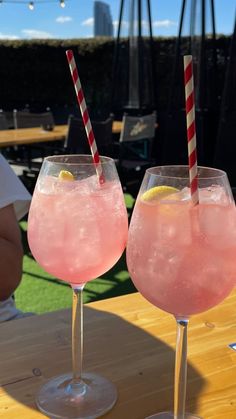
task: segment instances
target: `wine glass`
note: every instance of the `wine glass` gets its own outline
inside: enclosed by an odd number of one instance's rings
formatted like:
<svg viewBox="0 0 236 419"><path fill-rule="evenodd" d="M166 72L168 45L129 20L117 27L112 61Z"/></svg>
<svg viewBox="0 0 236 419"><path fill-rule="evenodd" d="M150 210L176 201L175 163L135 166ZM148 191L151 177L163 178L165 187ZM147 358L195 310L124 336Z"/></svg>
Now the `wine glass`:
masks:
<svg viewBox="0 0 236 419"><path fill-rule="evenodd" d="M134 208L130 224L127 246L127 264L130 275L135 285L142 295L154 305L163 310L174 315L177 325L176 353L175 366L174 412L164 412L148 417L155 418L195 419L197 416L185 412L186 381L187 363L187 328L190 316L205 311L218 304L229 294L235 285L236 279L236 265L235 261L236 247L236 215L235 206L226 173L218 169L198 167L199 204L193 206L189 186L189 170L187 166L163 166L147 169Z"/></svg>
<svg viewBox="0 0 236 419"><path fill-rule="evenodd" d="M42 387L37 397L37 406L45 414L52 418L76 419L97 418L112 408L117 398L116 387L106 378L96 374L82 372L83 334L83 310L82 293L85 284L109 270L119 259L126 245L128 230L127 214L122 190L114 162L111 158L101 156L101 161L103 184L99 181L91 155L60 155L45 158L40 171L34 192L29 213L28 226L28 237L29 245L33 255L39 264L49 273L60 279L69 283L73 290L72 319L72 364L73 374L66 374L54 378Z"/></svg>

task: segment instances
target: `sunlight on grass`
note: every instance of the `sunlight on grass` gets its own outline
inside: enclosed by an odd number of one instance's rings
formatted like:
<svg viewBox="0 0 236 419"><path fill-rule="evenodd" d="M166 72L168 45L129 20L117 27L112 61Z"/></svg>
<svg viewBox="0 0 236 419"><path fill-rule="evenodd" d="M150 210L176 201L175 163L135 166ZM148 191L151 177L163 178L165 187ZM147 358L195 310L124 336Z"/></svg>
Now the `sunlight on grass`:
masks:
<svg viewBox="0 0 236 419"><path fill-rule="evenodd" d="M69 285L65 285L54 279L44 271L39 266L33 259L28 256L25 256L23 266L23 276L22 281L15 293L16 306L23 311L32 311L38 314L40 313L57 310L59 308L66 308L71 306L71 289Z"/></svg>
<svg viewBox="0 0 236 419"><path fill-rule="evenodd" d="M124 194L125 198L125 201L127 209L132 209L134 204L135 200L130 194Z"/></svg>

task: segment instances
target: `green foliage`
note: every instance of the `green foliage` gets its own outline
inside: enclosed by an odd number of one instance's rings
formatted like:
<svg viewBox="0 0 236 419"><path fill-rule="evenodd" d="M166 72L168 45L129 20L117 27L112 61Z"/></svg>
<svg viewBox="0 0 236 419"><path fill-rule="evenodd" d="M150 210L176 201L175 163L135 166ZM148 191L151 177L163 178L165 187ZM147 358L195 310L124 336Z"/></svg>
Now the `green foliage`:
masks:
<svg viewBox="0 0 236 419"><path fill-rule="evenodd" d="M71 49L75 52L75 56L88 107L92 117L100 114L102 108L104 114L111 110L112 78L115 42L113 38L100 38L60 40L28 40L0 41L0 108L5 110L20 109L27 104L34 110L42 110L49 106L54 110L56 108L77 106L74 90L65 54L66 49ZM172 73L176 44L176 38L160 38L154 38L155 73L158 108L162 111L166 108L168 96L170 78ZM219 84L223 83L225 66L228 54L230 38L221 36L216 41L217 60L221 72L219 76ZM186 52L187 46L187 38L181 41L181 53ZM127 79L126 65L122 57L121 72ZM128 40L124 38L121 42L123 51L127 51ZM124 78L122 83L119 87L119 91L126 89ZM206 39L207 48L212 43L212 39ZM143 44L147 43L145 38Z"/></svg>
<svg viewBox="0 0 236 419"><path fill-rule="evenodd" d="M61 40L5 41L0 41L0 60L1 64L0 69L0 107L5 110L19 109L23 107L27 104L33 109L38 110L44 109L48 107L77 105L65 52L68 48L74 51L88 105L94 107L98 107L102 104L109 106L112 64L114 42L110 40L99 39L73 40L59 41Z"/></svg>

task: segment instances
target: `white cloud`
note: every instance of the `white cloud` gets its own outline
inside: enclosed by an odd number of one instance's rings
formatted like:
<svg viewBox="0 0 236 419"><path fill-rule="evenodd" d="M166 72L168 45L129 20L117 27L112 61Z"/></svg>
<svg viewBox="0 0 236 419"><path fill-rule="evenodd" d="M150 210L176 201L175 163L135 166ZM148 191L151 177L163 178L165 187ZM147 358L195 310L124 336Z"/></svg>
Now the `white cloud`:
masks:
<svg viewBox="0 0 236 419"><path fill-rule="evenodd" d="M24 29L21 31L23 35L24 35L28 38L40 39L44 39L53 38L53 35L47 32L33 29Z"/></svg>
<svg viewBox="0 0 236 419"><path fill-rule="evenodd" d="M117 28L119 23L120 22L116 20L112 22L115 29L116 28Z"/></svg>
<svg viewBox="0 0 236 419"><path fill-rule="evenodd" d="M93 26L94 22L94 18L88 18L88 19L82 22L82 26Z"/></svg>
<svg viewBox="0 0 236 419"><path fill-rule="evenodd" d="M11 40L15 40L19 39L19 36L14 35L10 35L4 34L0 32L0 39Z"/></svg>
<svg viewBox="0 0 236 419"><path fill-rule="evenodd" d="M60 16L56 18L56 22L62 24L69 22L70 22L74 19L72 17L68 16Z"/></svg>
<svg viewBox="0 0 236 419"><path fill-rule="evenodd" d="M129 26L129 22L124 20L122 20L122 28L128 28ZM115 20L114 22L113 20L113 24L114 28L118 28L119 21Z"/></svg>
<svg viewBox="0 0 236 419"><path fill-rule="evenodd" d="M149 27L149 22L146 20L142 20L142 26L145 27Z"/></svg>
<svg viewBox="0 0 236 419"><path fill-rule="evenodd" d="M152 22L153 29L154 28L169 28L173 26L177 26L177 23L173 21L167 19L165 20L156 21ZM122 23L121 27L121 31L124 30L128 30L128 29L130 25L128 21L123 20ZM146 20L142 20L142 27L145 31L146 30L149 28L149 22ZM136 19L133 23L133 28L136 33L137 33L138 27L138 22ZM118 21L113 21L113 25L116 30L118 27Z"/></svg>
<svg viewBox="0 0 236 419"><path fill-rule="evenodd" d="M153 27L157 27L168 28L172 26L177 26L177 23L173 21L171 21L167 19L166 20L156 21L153 22Z"/></svg>

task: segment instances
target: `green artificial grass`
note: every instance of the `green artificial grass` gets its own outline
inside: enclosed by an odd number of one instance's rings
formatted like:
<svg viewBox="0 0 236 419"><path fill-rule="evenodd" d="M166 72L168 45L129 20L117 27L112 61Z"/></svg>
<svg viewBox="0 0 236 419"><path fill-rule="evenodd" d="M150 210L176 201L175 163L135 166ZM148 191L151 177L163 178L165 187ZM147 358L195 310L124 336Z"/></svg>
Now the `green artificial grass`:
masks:
<svg viewBox="0 0 236 419"><path fill-rule="evenodd" d="M38 265L31 254L27 241L27 222L23 220L20 224L24 249L23 272L21 283L15 293L15 299L17 307L24 312L28 311L33 312L38 314L65 308L71 307L72 297L71 287L67 284L58 280L47 273ZM124 253L115 266L101 277L87 283L84 290L84 303L128 293L134 292L135 288L130 279L125 260L125 255ZM131 195L125 194L125 198L127 209L129 216L134 203L134 199Z"/></svg>

